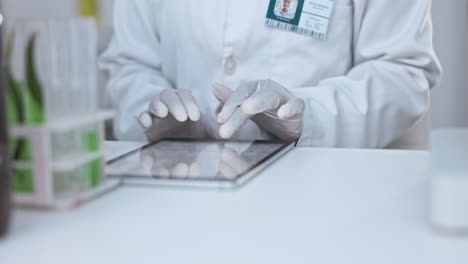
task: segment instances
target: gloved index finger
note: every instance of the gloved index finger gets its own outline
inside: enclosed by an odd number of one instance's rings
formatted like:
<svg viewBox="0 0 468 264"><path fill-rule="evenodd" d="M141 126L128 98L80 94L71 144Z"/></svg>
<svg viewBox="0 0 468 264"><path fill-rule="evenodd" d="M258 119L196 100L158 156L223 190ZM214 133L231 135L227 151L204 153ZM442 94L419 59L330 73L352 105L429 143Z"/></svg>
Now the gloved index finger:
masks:
<svg viewBox="0 0 468 264"><path fill-rule="evenodd" d="M236 89L223 107L220 114L218 116L218 122L223 124L223 123L227 122L229 118L233 115L242 103L247 99L253 94L254 94L257 88L257 82L252 82L240 86L237 90Z"/></svg>
<svg viewBox="0 0 468 264"><path fill-rule="evenodd" d="M169 110L167 106L161 101L159 97L151 101L149 108L149 110L151 113L152 114L156 116L156 117L163 118L167 117Z"/></svg>
<svg viewBox="0 0 468 264"><path fill-rule="evenodd" d="M167 106L170 112L178 122L183 122L187 121L188 117L188 115L184 105L178 95L172 90L163 90L165 91L161 92L160 97L161 101Z"/></svg>
<svg viewBox="0 0 468 264"><path fill-rule="evenodd" d="M177 91L177 93L185 108L187 112L189 118L193 121L198 121L200 118L200 112L199 107L195 99L192 95L190 91L183 89L181 89Z"/></svg>
<svg viewBox="0 0 468 264"><path fill-rule="evenodd" d="M252 115L246 114L242 109L238 108L237 109L227 121L220 127L220 131L219 133L220 137L224 139L228 139L232 137L244 124L252 118Z"/></svg>

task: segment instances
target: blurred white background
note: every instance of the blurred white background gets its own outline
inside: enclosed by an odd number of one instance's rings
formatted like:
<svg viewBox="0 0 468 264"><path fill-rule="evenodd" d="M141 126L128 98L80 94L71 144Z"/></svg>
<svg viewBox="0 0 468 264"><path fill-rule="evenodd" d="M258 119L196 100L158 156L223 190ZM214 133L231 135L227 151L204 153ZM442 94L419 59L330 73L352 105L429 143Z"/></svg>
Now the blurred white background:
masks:
<svg viewBox="0 0 468 264"><path fill-rule="evenodd" d="M468 90L466 87L468 84L468 0L433 0L433 15L435 34L435 46L441 61L444 68L444 78L440 86L434 90L432 98L432 125L434 128L468 126ZM31 17L58 16L71 16L76 15L77 0L3 0L4 10L7 16L27 16ZM111 27L112 0L101 0L102 31L104 35L109 35L109 31ZM103 105L109 105L103 96ZM103 36L104 42L108 39L108 36Z"/></svg>
<svg viewBox="0 0 468 264"><path fill-rule="evenodd" d="M433 0L433 14L435 41L435 46L444 69L444 77L440 87L434 90L433 97L433 113L432 117L433 123L433 127L441 127L468 126L468 0Z"/></svg>

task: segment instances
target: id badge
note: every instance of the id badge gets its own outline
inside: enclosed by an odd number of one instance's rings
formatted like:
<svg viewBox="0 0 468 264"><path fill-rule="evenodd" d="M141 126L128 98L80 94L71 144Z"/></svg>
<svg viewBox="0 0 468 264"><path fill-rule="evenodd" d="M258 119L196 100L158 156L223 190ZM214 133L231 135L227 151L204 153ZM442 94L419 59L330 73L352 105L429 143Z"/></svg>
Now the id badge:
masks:
<svg viewBox="0 0 468 264"><path fill-rule="evenodd" d="M325 40L327 37L330 21L333 13L334 5L334 0L270 0L270 2L266 18L266 25L268 26L286 30L313 37L320 40Z"/></svg>

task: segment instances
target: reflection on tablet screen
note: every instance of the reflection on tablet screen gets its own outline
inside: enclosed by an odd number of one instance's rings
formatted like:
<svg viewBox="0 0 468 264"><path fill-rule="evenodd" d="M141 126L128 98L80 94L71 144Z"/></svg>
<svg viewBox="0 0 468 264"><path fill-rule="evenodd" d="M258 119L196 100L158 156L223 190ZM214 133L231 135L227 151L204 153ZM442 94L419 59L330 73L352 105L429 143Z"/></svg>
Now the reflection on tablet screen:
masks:
<svg viewBox="0 0 468 264"><path fill-rule="evenodd" d="M232 180L238 178L263 161L282 149L285 145L280 143L252 142L222 142L172 141L164 140L153 145L149 145L137 151L132 152L110 162L107 169L109 174L113 176L122 176L164 178L212 180L214 179L221 180Z"/></svg>

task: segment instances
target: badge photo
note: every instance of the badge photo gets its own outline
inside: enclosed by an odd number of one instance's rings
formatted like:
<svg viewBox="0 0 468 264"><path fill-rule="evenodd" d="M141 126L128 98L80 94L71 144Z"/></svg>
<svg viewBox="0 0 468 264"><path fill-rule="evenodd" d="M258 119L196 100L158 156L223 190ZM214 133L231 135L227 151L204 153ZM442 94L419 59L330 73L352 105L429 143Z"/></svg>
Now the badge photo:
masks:
<svg viewBox="0 0 468 264"><path fill-rule="evenodd" d="M305 35L321 40L325 40L327 38L328 30L334 7L334 2L331 0L270 0L266 18L266 25L272 27Z"/></svg>
<svg viewBox="0 0 468 264"><path fill-rule="evenodd" d="M282 19L293 20L296 16L297 9L298 5L298 0L276 0L276 3L274 13L278 18Z"/></svg>

